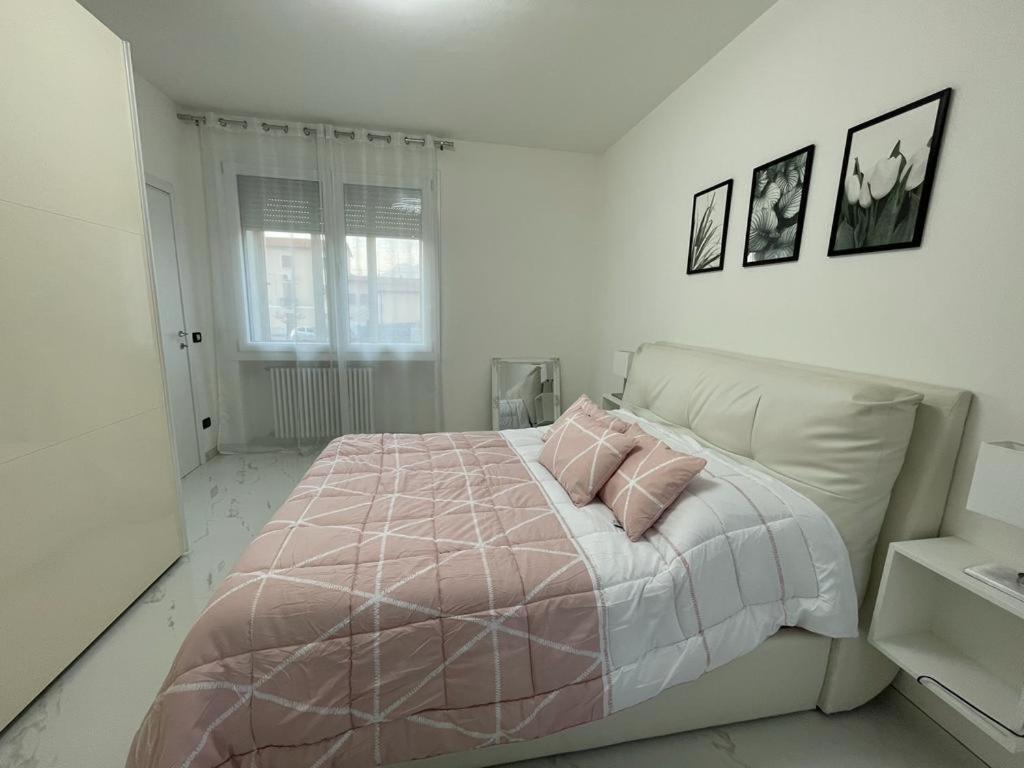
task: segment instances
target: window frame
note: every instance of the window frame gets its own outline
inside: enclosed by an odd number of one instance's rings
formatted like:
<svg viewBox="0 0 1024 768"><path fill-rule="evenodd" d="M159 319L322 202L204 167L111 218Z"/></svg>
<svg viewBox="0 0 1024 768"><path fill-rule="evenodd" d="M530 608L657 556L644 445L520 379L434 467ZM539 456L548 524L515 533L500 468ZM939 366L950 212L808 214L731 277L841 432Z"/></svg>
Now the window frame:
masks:
<svg viewBox="0 0 1024 768"><path fill-rule="evenodd" d="M316 169L301 165L283 166L256 166L240 163L225 163L222 167L222 191L223 209L228 214L221 217L224 242L234 244L234 253L230 263L232 289L235 307L235 333L238 351L243 357L250 355L257 359L283 352L288 360L300 354L312 357L326 357L333 347L333 325L331 301L326 302L328 342L306 342L254 341L251 337L253 311L249 295L245 248L245 231L242 227L237 182L238 175L273 177L317 182L321 184L321 203L323 199L322 183ZM322 252L325 262L325 275L329 282L328 247L323 247Z"/></svg>
<svg viewBox="0 0 1024 768"><path fill-rule="evenodd" d="M266 294L266 288L262 285L257 289L263 301L259 307L254 307L249 303L250 291L248 268L246 257L246 239L250 233L262 233L262 237L254 236L254 244L259 261L263 263L263 271L266 276L266 234L277 230L241 230L242 244L242 291L246 301L246 309L242 331L245 343L250 346L290 348L294 346L304 350L320 351L330 347L331 332L329 314L329 299L324 298L323 315L326 325L324 329L327 340L310 342L256 341L252 339L254 325L268 331L270 325L269 308L269 298ZM311 233L311 248L314 261L318 258L324 263L324 281L328 280L326 266L327 252L322 234ZM314 311L321 309L317 305L316 286L314 281ZM324 285L325 292L329 290L329 286Z"/></svg>
<svg viewBox="0 0 1024 768"><path fill-rule="evenodd" d="M420 255L422 316L424 339L421 344L358 343L350 340L348 318L337 318L335 324L343 341L340 345L348 359L375 361L394 359L431 361L439 359L437 331L440 321L440 293L436 230L437 224L437 212L434 191L436 176L398 176L382 174L346 173L345 178L336 180L334 194L342 211L344 210L344 184L371 186L416 188L421 191L421 251ZM346 235L343 215L335 217L340 230L334 240L341 248L336 260L339 277L337 284L346 297L344 305L347 312L348 280ZM367 267L369 277L370 261L368 252Z"/></svg>
<svg viewBox="0 0 1024 768"><path fill-rule="evenodd" d="M379 341L357 342L351 339L351 327L348 316L342 321L346 342L346 349L351 353L385 354L387 350L397 349L414 353L431 351L433 345L429 332L431 327L430 303L427 299L427 293L430 287L427 264L426 222L421 223L423 235L419 240L420 321L424 340L420 343L383 343ZM380 296L378 291L377 246L381 236L376 235L357 235L353 237L366 237L367 298L369 315L368 324L375 336L380 325ZM347 234L341 242L344 250L341 261L344 268L344 288L346 297L350 295L348 291L348 257ZM423 215L425 220L426 200L425 190L420 187ZM397 186L394 182L388 184L360 184L364 186ZM350 309L347 300L344 308ZM399 240L404 238L382 238ZM407 182L404 187L410 188ZM346 181L348 185L354 182Z"/></svg>
<svg viewBox="0 0 1024 768"><path fill-rule="evenodd" d="M365 174L345 174L345 179L337 179L332 190L314 167L300 165L276 166L224 162L222 174L222 200L228 215L222 218L227 242L235 243L235 254L231 261L234 298L237 347L242 356L257 359L292 359L299 354L313 359L331 359L334 349L348 359L369 361L406 360L434 361L438 358L437 327L440 320L438 259L435 234L437 214L433 192L436 176L403 177ZM344 184L414 188L421 189L422 223L420 246L421 293L421 313L424 341L420 344L403 344L351 342L348 313L348 269L344 216L323 216L325 273L327 284L327 304L328 342L264 342L251 340L250 312L245 259L245 248L237 188L237 175L265 176L319 182L323 207L334 204L344 211ZM368 247L367 270L369 275L371 262Z"/></svg>

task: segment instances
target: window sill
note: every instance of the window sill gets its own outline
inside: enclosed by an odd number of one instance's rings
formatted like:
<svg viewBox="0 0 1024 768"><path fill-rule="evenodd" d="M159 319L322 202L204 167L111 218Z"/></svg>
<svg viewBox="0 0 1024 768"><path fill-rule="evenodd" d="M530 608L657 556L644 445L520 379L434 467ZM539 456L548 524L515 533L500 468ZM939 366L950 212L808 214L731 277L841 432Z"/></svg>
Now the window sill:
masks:
<svg viewBox="0 0 1024 768"><path fill-rule="evenodd" d="M332 362L340 358L348 361L382 363L423 362L432 362L437 360L437 356L431 348L415 347L404 350L393 347L368 346L353 348L336 353L329 344L263 344L241 343L238 347L237 360L243 361L306 362Z"/></svg>
<svg viewBox="0 0 1024 768"><path fill-rule="evenodd" d="M242 342L238 343L238 351L242 354L252 354L260 357L266 355L283 354L290 357L307 356L326 356L331 354L331 345L327 343L301 343L271 342L263 343Z"/></svg>
<svg viewBox="0 0 1024 768"><path fill-rule="evenodd" d="M436 356L430 348L411 345L407 348L370 345L364 345L357 347L351 347L343 353L348 360L391 362L400 362L412 360L418 360L422 361L435 360Z"/></svg>

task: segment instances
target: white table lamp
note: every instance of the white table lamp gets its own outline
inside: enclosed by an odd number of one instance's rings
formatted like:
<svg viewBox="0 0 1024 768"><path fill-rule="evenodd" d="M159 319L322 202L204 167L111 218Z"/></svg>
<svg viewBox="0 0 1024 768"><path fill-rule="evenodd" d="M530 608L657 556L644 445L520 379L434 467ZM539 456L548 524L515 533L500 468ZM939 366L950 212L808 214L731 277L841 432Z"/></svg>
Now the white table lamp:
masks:
<svg viewBox="0 0 1024 768"><path fill-rule="evenodd" d="M629 373L633 356L633 352L629 350L616 350L613 354L612 370L615 375L624 379L623 392L625 388L625 383Z"/></svg>
<svg viewBox="0 0 1024 768"><path fill-rule="evenodd" d="M990 517L1020 528L1024 528L1024 444L1011 441L981 443L967 504L967 510ZM1024 601L1024 577L1019 568L997 564L985 564L964 569L966 573Z"/></svg>

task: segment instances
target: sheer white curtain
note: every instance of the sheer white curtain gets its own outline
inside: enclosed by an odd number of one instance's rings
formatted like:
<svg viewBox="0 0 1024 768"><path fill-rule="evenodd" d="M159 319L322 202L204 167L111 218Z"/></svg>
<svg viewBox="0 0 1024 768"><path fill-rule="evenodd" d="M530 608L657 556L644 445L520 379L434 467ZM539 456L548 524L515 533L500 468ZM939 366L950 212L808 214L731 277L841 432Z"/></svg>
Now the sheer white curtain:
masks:
<svg viewBox="0 0 1024 768"><path fill-rule="evenodd" d="M427 432L441 429L439 259L436 154L433 138L340 129L336 127L209 115L201 131L212 266L219 404L219 449L228 452L295 448L312 451L335 435L357 432Z"/></svg>

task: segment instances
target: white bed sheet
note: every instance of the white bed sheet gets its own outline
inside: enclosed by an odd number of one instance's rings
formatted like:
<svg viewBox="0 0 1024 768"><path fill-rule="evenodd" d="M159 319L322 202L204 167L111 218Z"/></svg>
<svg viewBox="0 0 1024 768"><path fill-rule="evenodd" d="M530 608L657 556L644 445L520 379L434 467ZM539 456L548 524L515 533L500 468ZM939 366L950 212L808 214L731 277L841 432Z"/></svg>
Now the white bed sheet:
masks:
<svg viewBox="0 0 1024 768"><path fill-rule="evenodd" d="M636 423L672 448L707 459L707 466L640 542L630 542L609 509L598 500L582 508L575 507L564 490L539 462L542 429L513 430L503 433L547 492L548 496L586 556L600 593L607 673L610 684L609 713L649 699L669 687L694 680L707 672L751 651L784 626L800 627L832 638L857 636L857 599L847 550L830 518L811 501L770 476L735 461L688 436L621 411L619 417Z"/></svg>

